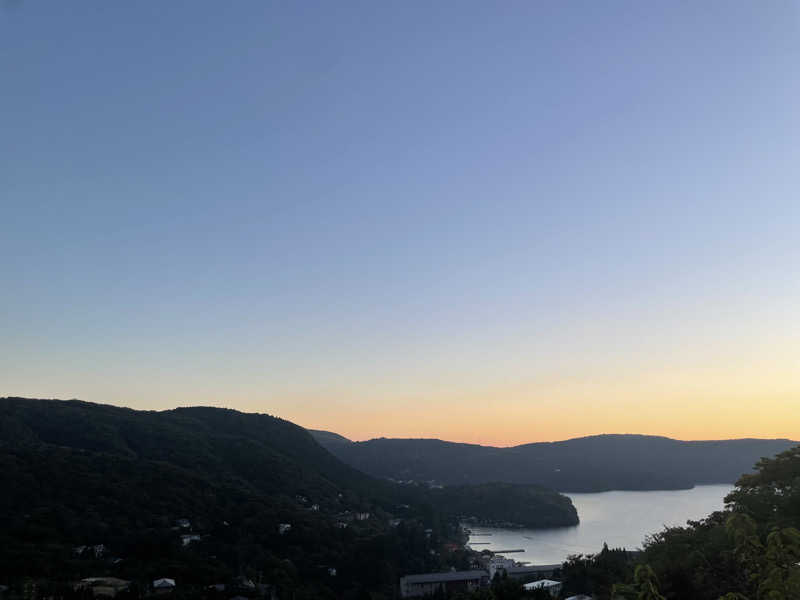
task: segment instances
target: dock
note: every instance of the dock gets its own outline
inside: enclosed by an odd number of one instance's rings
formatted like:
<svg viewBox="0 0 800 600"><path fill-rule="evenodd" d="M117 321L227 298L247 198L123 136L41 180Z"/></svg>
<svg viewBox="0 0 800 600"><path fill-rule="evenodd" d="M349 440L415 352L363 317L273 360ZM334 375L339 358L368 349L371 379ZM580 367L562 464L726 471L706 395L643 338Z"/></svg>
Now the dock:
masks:
<svg viewBox="0 0 800 600"><path fill-rule="evenodd" d="M513 553L520 553L525 552L525 549L506 549L502 550L496 550L492 551L496 554Z"/></svg>

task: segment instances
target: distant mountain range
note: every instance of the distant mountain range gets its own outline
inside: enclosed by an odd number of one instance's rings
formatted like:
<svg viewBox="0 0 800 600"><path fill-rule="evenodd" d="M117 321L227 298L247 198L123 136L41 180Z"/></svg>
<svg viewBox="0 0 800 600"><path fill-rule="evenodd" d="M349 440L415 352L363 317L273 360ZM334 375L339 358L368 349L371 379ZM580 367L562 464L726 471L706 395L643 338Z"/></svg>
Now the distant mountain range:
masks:
<svg viewBox="0 0 800 600"><path fill-rule="evenodd" d="M744 473L749 473L760 457L771 457L799 443L786 439L742 439L711 441L682 441L665 437L638 435L599 435L554 442L534 443L505 448L450 442L434 439L396 439L382 438L361 442L353 442L335 433L309 430L318 442L347 464L373 476L398 480L431 481L445 485L474 484L498 481L523 484L537 484L564 492L587 492L613 490L687 489L699 484L733 483Z"/></svg>

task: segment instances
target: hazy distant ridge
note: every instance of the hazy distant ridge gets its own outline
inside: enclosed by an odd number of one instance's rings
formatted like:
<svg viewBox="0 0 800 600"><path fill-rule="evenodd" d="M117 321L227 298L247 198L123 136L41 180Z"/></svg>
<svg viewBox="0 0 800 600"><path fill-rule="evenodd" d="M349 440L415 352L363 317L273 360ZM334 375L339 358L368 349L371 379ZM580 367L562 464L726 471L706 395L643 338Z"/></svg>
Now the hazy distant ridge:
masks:
<svg viewBox="0 0 800 600"><path fill-rule="evenodd" d="M758 459L772 456L799 443L785 439L743 439L708 441L684 441L658 436L632 435L601 435L570 439L565 441L532 443L506 448L449 442L436 439L398 439L382 438L361 442L353 442L330 432L311 431L317 441L345 462L373 476L423 481L432 480L445 484L480 483L495 481L515 483L535 483L563 491L641 490L689 488L699 484L734 483L742 473L750 472Z"/></svg>

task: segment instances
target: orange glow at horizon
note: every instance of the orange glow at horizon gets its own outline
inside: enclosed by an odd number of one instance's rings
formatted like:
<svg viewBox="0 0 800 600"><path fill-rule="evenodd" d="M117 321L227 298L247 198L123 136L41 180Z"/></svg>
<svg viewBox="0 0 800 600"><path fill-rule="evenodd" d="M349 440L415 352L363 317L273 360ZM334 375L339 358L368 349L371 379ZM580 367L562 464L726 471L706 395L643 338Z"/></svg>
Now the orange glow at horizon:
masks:
<svg viewBox="0 0 800 600"><path fill-rule="evenodd" d="M319 402L299 403L284 416L308 428L329 430L356 441L380 437L409 438L436 438L456 442L498 446L507 446L544 441L553 441L598 434L633 434L656 435L685 440L702 440L744 438L784 438L800 440L800 378L786 378L786 372L778 373L765 368L757 378L752 373L708 370L679 373L646 373L619 381L609 377L588 378L581 381L558 381L514 386L508 385L467 393L455 392L427 398L388 397L381 400L328 400L324 410Z"/></svg>

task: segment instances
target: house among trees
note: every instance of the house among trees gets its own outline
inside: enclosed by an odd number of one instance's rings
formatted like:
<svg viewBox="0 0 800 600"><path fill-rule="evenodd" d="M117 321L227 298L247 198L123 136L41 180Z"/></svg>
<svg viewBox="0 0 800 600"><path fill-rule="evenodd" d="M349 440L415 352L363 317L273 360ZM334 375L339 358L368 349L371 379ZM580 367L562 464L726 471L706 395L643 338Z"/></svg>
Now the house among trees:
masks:
<svg viewBox="0 0 800 600"><path fill-rule="evenodd" d="M202 536L195 534L187 534L181 536L181 542L184 547L188 545L193 542L200 541Z"/></svg>
<svg viewBox="0 0 800 600"><path fill-rule="evenodd" d="M157 594L168 593L172 592L176 586L175 580L170 578L159 578L152 582L153 591Z"/></svg>
<svg viewBox="0 0 800 600"><path fill-rule="evenodd" d="M256 590L256 584L250 579L241 575L234 578L232 582L232 587L236 590L243 592L252 592Z"/></svg>
<svg viewBox="0 0 800 600"><path fill-rule="evenodd" d="M91 545L93 546L82 545L73 547L73 553L78 556L82 556L86 552L90 550L94 557L99 558L106 554L107 549L105 545L101 543L102 544Z"/></svg>
<svg viewBox="0 0 800 600"><path fill-rule="evenodd" d="M99 597L114 598L119 592L127 591L130 587L130 581L125 580L113 577L92 577L85 578L75 584L74 591L89 591L93 597Z"/></svg>

